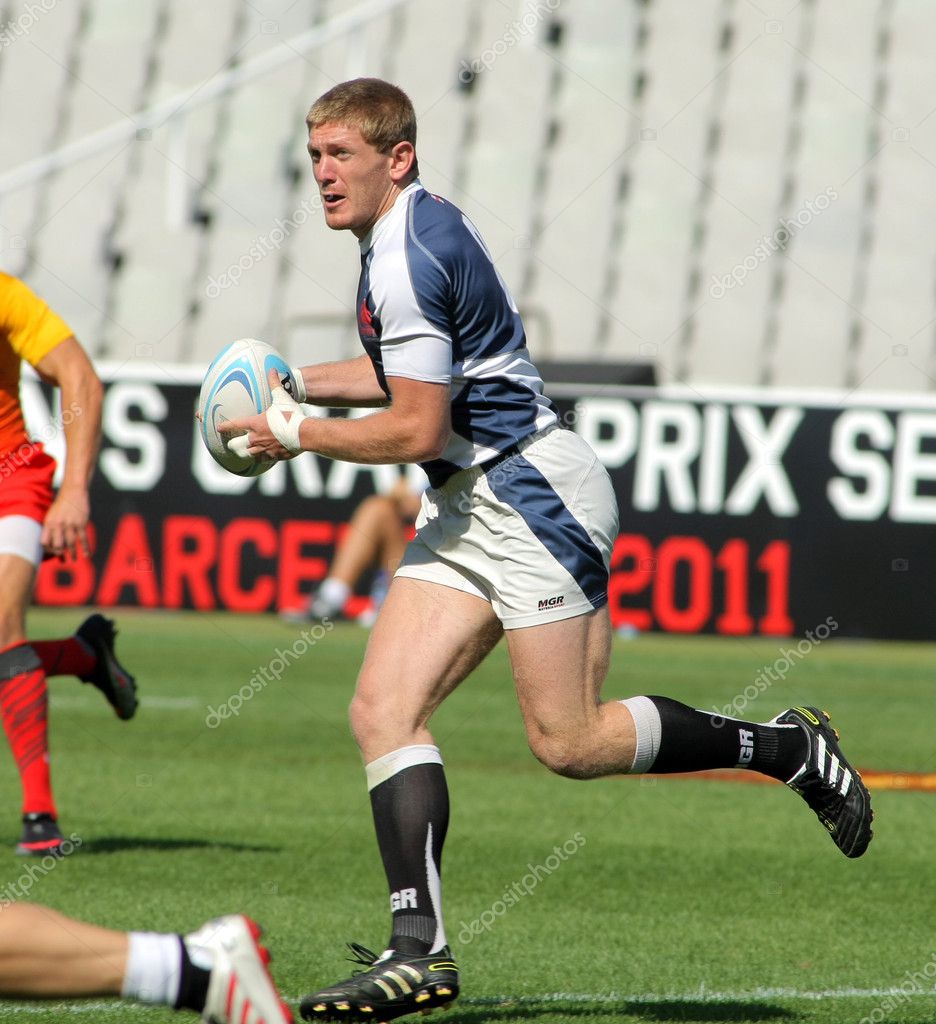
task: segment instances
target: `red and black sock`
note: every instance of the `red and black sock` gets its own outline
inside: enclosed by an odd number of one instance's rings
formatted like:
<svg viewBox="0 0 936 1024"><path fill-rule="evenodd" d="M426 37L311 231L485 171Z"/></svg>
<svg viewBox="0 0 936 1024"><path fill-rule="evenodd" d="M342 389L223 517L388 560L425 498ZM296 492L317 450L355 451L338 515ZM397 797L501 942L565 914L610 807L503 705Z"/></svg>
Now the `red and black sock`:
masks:
<svg viewBox="0 0 936 1024"><path fill-rule="evenodd" d="M89 676L94 669L97 662L97 656L88 643L75 635L64 639L37 641L32 641L30 645L38 656L46 676L73 675L83 678Z"/></svg>
<svg viewBox="0 0 936 1024"><path fill-rule="evenodd" d="M23 793L23 813L47 813L56 816L56 810L52 794L48 750L47 715L48 704L46 678L39 658L29 643L21 643L0 652L0 714L3 720L3 726L20 775Z"/></svg>

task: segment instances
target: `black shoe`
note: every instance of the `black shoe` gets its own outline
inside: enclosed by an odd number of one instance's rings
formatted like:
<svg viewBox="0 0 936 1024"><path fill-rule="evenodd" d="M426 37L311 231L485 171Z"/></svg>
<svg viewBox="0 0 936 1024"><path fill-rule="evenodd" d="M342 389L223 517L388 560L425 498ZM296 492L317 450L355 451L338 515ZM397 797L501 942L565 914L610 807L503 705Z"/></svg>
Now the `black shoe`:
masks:
<svg viewBox="0 0 936 1024"><path fill-rule="evenodd" d="M806 734L808 751L805 763L786 784L799 794L816 813L838 847L847 857L856 858L863 854L871 841L873 813L869 793L860 776L845 758L838 744L838 733L828 725L829 715L813 707L794 707L772 720L777 725L797 724Z"/></svg>
<svg viewBox="0 0 936 1024"><path fill-rule="evenodd" d="M407 1014L448 1006L459 994L458 969L447 946L434 955L415 957L389 950L379 956L354 942L348 946L356 956L350 960L367 968L330 988L304 997L300 1005L301 1017L306 1020L386 1022Z"/></svg>
<svg viewBox="0 0 936 1024"><path fill-rule="evenodd" d="M23 835L15 850L17 856L61 856L64 838L58 827L56 820L50 813L29 813L23 816Z"/></svg>
<svg viewBox="0 0 936 1024"><path fill-rule="evenodd" d="M118 661L114 653L114 643L116 632L113 621L99 614L93 614L82 623L75 634L87 643L98 657L92 674L78 677L85 682L90 682L100 690L114 709L118 717L123 720L131 720L137 708L136 680Z"/></svg>

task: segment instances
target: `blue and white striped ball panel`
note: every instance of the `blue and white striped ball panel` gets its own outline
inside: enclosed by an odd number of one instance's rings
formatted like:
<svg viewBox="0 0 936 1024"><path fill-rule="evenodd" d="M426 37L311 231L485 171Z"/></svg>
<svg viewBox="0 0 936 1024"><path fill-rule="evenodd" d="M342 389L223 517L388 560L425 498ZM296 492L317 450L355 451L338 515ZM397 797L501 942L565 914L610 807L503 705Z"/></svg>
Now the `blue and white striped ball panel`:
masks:
<svg viewBox="0 0 936 1024"><path fill-rule="evenodd" d="M220 422L261 414L272 404L272 397L268 377L271 368L281 376L290 374L289 366L273 347L261 341L247 338L232 342L219 353L209 366L203 381L198 402L201 436L211 456L224 468L235 475L254 476L271 469L273 462L258 462L252 458L239 456L228 448L227 441L216 429Z"/></svg>

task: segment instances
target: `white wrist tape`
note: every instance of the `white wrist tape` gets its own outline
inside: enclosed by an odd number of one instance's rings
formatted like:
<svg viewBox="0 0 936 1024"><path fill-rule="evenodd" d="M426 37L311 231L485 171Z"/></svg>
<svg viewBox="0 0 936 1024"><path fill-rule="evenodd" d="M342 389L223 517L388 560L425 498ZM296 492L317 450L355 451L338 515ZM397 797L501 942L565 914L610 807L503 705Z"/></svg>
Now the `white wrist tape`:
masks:
<svg viewBox="0 0 936 1024"><path fill-rule="evenodd" d="M297 454L303 451L299 435L302 422L308 418L302 411L299 403L280 386L272 389L273 403L266 413L269 429L280 444L292 454Z"/></svg>
<svg viewBox="0 0 936 1024"><path fill-rule="evenodd" d="M248 451L249 442L247 433L232 436L227 442L227 448L236 455L243 458L249 458L251 457Z"/></svg>
<svg viewBox="0 0 936 1024"><path fill-rule="evenodd" d="M292 397L299 403L307 403L308 397L303 378L301 367L290 367L289 369L292 382L294 388Z"/></svg>

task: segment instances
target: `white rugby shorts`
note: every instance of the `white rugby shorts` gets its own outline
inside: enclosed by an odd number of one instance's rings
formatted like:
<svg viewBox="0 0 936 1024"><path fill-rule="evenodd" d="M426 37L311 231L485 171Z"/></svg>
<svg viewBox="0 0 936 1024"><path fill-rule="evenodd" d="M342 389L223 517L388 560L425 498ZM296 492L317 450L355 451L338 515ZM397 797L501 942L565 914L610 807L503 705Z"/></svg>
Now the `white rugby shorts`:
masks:
<svg viewBox="0 0 936 1024"><path fill-rule="evenodd" d="M608 474L587 442L571 431L553 426L522 440L516 453L487 470L477 466L456 472L439 488L425 491L415 534L395 575L438 583L489 601L505 629L528 627L584 614L607 604L608 567L618 528L617 500Z"/></svg>

